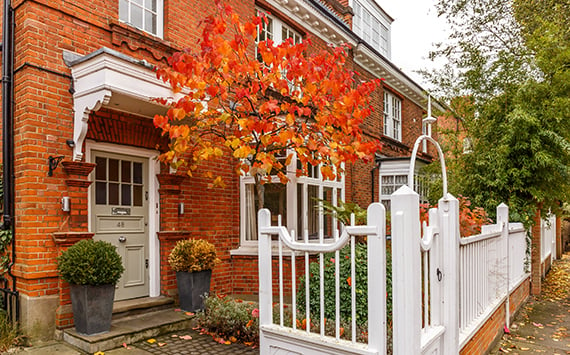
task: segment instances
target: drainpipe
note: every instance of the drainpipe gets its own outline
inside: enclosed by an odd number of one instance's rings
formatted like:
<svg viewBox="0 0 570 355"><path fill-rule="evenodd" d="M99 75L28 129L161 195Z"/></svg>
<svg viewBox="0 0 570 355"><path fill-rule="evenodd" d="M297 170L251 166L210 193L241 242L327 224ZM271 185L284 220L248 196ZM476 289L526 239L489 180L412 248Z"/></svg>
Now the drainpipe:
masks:
<svg viewBox="0 0 570 355"><path fill-rule="evenodd" d="M14 116L13 99L14 87L13 82L14 72L13 68L14 64L14 21L13 10L11 4L11 0L4 0L3 15L2 44L2 113L3 129L2 133L3 149L3 179L4 189L3 204L4 208L2 229L11 231L12 235L12 252L11 261L8 267L8 273L12 278L12 290L16 291L16 280L11 271L13 265L16 257L14 225L14 163L13 120Z"/></svg>
<svg viewBox="0 0 570 355"><path fill-rule="evenodd" d="M375 157L375 161L376 165L371 169L371 203L374 203L375 201L375 171L380 169L381 163L381 159L377 154Z"/></svg>

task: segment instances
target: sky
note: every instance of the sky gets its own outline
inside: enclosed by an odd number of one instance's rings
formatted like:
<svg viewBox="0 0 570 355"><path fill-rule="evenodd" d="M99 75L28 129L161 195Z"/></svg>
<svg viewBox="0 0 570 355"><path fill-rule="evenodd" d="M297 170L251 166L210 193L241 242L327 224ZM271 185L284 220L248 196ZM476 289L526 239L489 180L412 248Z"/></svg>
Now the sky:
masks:
<svg viewBox="0 0 570 355"><path fill-rule="evenodd" d="M424 68L432 68L436 66L427 58L433 42L443 42L447 38L446 31L446 25L444 20L437 18L435 6L436 0L376 0L379 5L394 19L391 30L392 56L392 62L396 65L415 81L419 84L425 87L426 84L419 75L412 71Z"/></svg>

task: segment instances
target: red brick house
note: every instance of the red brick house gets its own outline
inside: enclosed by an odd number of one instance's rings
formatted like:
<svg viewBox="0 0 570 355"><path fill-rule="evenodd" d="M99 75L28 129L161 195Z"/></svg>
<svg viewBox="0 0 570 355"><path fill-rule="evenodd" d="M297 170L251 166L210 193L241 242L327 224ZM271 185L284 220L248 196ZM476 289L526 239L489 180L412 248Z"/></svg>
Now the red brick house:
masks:
<svg viewBox="0 0 570 355"><path fill-rule="evenodd" d="M177 296L175 276L168 266L167 255L176 241L187 237L204 238L216 244L222 263L213 271L213 292L256 295L257 291L257 245L254 232L255 214L251 206L251 180L235 176L232 161L222 160L213 163L226 180L227 188L209 188L209 180L198 176L192 178L175 175L155 160L167 143L153 125L152 116L166 110L149 98L172 96L169 86L156 79L152 66L165 65L167 57L177 50L194 46L199 35L198 21L213 9L213 1L106 0L62 2L13 0L12 9L14 24L13 115L10 111L9 85L5 87L3 121L3 161L6 186L13 186L13 194L6 193L4 213L5 227L14 227L14 264L8 277L8 288L19 292L20 320L28 332L51 338L55 329L72 326L72 315L67 285L60 280L56 268L56 258L66 247L83 238L104 239L118 246L127 270L116 292L116 300L164 295ZM266 202L273 210L282 212L289 228L319 228L324 220L313 210L311 197L335 196L364 205L383 198L404 182L413 143L422 132L422 119L426 111L426 96L423 89L402 72L390 59L390 26L393 20L372 0L277 0L239 1L228 0L241 16L247 19L258 11L270 13L265 35L279 41L285 36L300 40L310 35L316 48L347 42L352 46L350 67L368 78L385 78L372 99L376 109L363 128L365 135L382 140L381 164L358 164L348 167L343 181L323 183L316 174L268 189ZM9 63L9 31L3 30L5 63ZM429 162L432 158L427 150L421 154L422 161Z"/></svg>

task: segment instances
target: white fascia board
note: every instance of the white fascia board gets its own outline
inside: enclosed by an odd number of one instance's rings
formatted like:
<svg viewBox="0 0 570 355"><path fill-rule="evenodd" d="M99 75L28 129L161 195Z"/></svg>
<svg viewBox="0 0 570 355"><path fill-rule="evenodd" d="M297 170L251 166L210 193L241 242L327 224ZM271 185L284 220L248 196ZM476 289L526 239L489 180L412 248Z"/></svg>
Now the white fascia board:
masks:
<svg viewBox="0 0 570 355"><path fill-rule="evenodd" d="M75 83L75 91L74 98L78 98L82 96L104 88L110 90L114 93L120 93L141 100L147 101L152 103L151 99L157 97L174 97L173 93L169 84L164 82L156 77L156 73L150 69L124 60L105 52L91 59L78 64L70 69Z"/></svg>
<svg viewBox="0 0 570 355"><path fill-rule="evenodd" d="M354 38L332 21L324 16L312 6L303 0L268 0L267 3L279 9L286 17L298 23L304 28L327 43L331 43L335 45L339 45L343 43L347 43L354 47L357 43Z"/></svg>
<svg viewBox="0 0 570 355"><path fill-rule="evenodd" d="M416 83L399 70L398 70L386 59L378 55L371 50L363 43L359 43L354 50L354 58L355 62L366 69L379 78L383 78L388 85L413 102L422 108L427 109L428 93ZM432 99L432 106L438 110L444 112L449 109Z"/></svg>
<svg viewBox="0 0 570 355"><path fill-rule="evenodd" d="M411 80L405 76L402 72L396 69L385 59L376 54L365 45L360 43L354 50L354 56L355 62L368 70L373 74L379 78L383 78L388 85L421 107L425 107L427 102L427 96L424 90Z"/></svg>

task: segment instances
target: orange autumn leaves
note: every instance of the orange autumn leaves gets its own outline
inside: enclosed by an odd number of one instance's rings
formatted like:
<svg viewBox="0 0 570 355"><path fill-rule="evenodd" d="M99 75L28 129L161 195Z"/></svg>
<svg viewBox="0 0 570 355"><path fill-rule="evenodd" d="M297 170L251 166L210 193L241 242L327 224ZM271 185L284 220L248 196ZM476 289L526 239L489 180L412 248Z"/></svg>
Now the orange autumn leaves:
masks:
<svg viewBox="0 0 570 355"><path fill-rule="evenodd" d="M201 21L202 32L197 49L176 53L168 60L168 67L157 69L157 76L170 84L179 97L171 106L166 115L156 115L153 122L171 139L170 150L160 157L176 169L185 166L191 176L200 163L230 154L237 162L236 171L240 174L250 174L268 180L271 174L278 175L282 182L288 182L286 167L295 156L299 163L298 175L306 174L309 165L320 165L323 178L334 180L342 171L343 163L371 159L380 146L376 140L364 141L360 126L371 113L370 94L378 87L379 81L362 82L355 72L346 69L347 47L340 46L317 52L309 50L310 38L296 45L289 39L278 45L269 40L255 44L257 34L266 20L263 14L246 23L228 6L216 0L217 12ZM213 179L214 185L223 185L222 180L210 171L205 173ZM158 99L163 103L168 103L167 99Z"/></svg>

